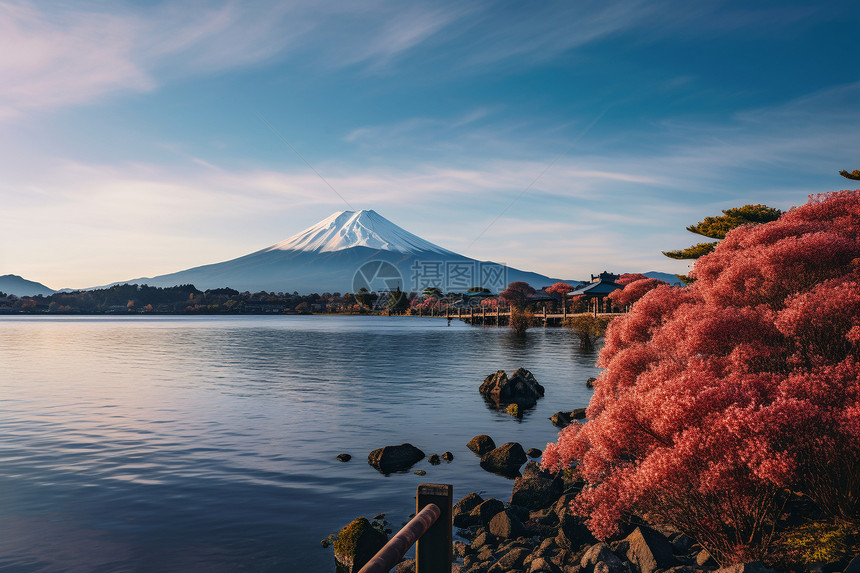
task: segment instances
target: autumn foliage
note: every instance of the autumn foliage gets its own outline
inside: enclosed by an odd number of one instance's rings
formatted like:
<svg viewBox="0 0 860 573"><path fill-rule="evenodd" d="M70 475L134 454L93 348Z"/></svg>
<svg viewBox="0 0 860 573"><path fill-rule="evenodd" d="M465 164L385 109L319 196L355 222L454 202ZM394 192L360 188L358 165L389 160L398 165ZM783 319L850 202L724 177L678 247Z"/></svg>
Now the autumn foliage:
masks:
<svg viewBox="0 0 860 573"><path fill-rule="evenodd" d="M597 380L586 423L570 425L544 453L543 464L556 469L576 464L588 484L572 505L600 539L613 534L619 521L635 515L655 523L670 524L690 534L721 562L766 557L783 524L785 502L799 493L815 502L819 511L837 523L860 524L860 190L811 197L808 203L767 224L740 227L729 232L712 253L697 260L693 272L697 282L687 287L658 286L647 291L628 313L611 322L598 363L605 369Z"/></svg>
<svg viewBox="0 0 860 573"><path fill-rule="evenodd" d="M615 307L623 308L636 302L644 296L648 292L659 286L669 284L664 281L657 279L644 277L627 283L625 288L614 291L607 296L612 302Z"/></svg>

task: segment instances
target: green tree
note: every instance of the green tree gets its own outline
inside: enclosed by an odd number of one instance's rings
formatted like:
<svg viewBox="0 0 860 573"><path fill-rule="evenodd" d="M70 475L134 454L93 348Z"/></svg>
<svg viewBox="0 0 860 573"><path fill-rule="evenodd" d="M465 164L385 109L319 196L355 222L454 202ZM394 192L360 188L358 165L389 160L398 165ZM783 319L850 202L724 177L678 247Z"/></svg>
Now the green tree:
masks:
<svg viewBox="0 0 860 573"><path fill-rule="evenodd" d="M399 313L404 312L409 306L409 301L406 295L398 288L397 290L390 293L389 299L387 304L390 312Z"/></svg>
<svg viewBox="0 0 860 573"><path fill-rule="evenodd" d="M374 292L369 292L366 288L362 287L354 296L356 301L364 307L371 307L377 299L378 295Z"/></svg>
<svg viewBox="0 0 860 573"><path fill-rule="evenodd" d="M694 225L688 226L687 231L713 239L722 240L730 230L744 225L765 223L777 220L782 214L781 210L760 204L722 210L723 215L714 217L707 217L702 221ZM697 244L682 250L663 251L664 256L675 259L697 259L713 251L718 241Z"/></svg>
<svg viewBox="0 0 860 573"><path fill-rule="evenodd" d="M423 296L427 298L442 298L443 294L439 288L435 287L426 287L423 291Z"/></svg>

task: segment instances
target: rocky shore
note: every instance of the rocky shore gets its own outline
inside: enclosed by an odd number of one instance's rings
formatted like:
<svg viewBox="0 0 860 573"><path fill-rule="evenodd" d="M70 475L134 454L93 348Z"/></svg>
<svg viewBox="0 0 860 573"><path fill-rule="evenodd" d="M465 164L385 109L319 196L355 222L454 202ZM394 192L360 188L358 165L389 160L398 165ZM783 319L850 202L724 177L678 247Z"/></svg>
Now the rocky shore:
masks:
<svg viewBox="0 0 860 573"><path fill-rule="evenodd" d="M491 435L480 434L472 438L466 445L478 457L484 470L514 479L510 499L485 498L474 492L462 497L453 507L453 523L455 530L453 571L464 573L766 573L774 571L760 562L735 563L721 568L704 548L682 532L655 528L644 522L624 524L616 537L602 541L595 539L585 525L585 519L571 513L570 504L585 485L573 469L553 473L543 470L536 460L543 453L533 447L527 451L516 441L497 446ZM371 522L363 518L356 519L336 536L335 555L339 571L355 571L384 545L391 531L381 513ZM519 369L509 379L502 370L487 377L480 389L485 398L500 409L512 403L532 407L545 391L527 370ZM368 463L383 473L409 470L413 464L425 457L425 453L408 443L374 450L368 457ZM860 555L851 560L806 565L796 573L860 573ZM586 417L584 408L571 411L559 411L550 418L553 425L561 428ZM414 573L414 560L405 560L396 567L396 573ZM441 458L451 462L453 456L447 451Z"/></svg>

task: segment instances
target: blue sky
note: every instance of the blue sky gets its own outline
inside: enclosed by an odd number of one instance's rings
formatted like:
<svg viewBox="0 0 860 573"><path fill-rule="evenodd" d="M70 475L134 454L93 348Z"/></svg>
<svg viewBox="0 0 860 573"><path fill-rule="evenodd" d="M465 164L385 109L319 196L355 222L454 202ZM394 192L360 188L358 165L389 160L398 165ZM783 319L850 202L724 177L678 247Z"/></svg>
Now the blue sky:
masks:
<svg viewBox="0 0 860 573"><path fill-rule="evenodd" d="M860 76L856 2L688 2L684 1L412 3L378 0L367 2L0 2L0 274L15 273L57 288L81 288L139 276L151 276L241 256L277 242L348 206L262 120L269 122L354 208L370 208L422 237L460 253L558 277L580 278L601 270L685 272L687 263L666 259L659 252L699 242L684 227L732 206L759 202L784 209L804 203L808 194L853 187L836 172L860 168Z"/></svg>

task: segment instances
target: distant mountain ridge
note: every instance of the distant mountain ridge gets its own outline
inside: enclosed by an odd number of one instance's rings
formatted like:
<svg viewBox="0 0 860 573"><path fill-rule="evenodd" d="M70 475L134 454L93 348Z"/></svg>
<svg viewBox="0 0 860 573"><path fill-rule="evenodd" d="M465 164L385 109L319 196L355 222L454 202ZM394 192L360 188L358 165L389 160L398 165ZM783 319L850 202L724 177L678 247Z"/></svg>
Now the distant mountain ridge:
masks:
<svg viewBox="0 0 860 573"><path fill-rule="evenodd" d="M48 296L56 292L43 284L33 281L25 279L20 276L12 274L9 274L0 276L0 292L17 296L34 296L39 295Z"/></svg>
<svg viewBox="0 0 860 573"><path fill-rule="evenodd" d="M372 290L389 290L420 291L432 285L446 292L464 292L474 286L485 287L496 293L505 288L509 282L524 281L538 288L550 285L561 280L536 273L524 271L489 261L480 261L463 256L418 237L371 210L337 212L316 224L280 242L256 252L234 259L158 276L138 278L111 284L134 283L162 287L183 284L192 284L201 289L228 287L255 292L356 292L362 287Z"/></svg>

